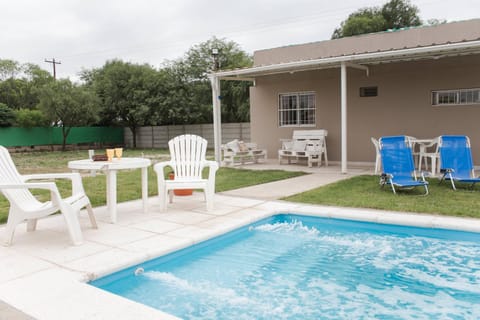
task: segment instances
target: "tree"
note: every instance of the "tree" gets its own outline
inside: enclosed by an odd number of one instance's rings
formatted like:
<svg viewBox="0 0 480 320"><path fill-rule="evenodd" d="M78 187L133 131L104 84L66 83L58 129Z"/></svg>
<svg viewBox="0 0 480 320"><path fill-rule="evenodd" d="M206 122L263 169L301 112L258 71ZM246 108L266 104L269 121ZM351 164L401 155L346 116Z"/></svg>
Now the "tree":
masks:
<svg viewBox="0 0 480 320"><path fill-rule="evenodd" d="M396 29L406 27L414 26L418 26L422 24L422 22L418 15L419 9L415 6L410 4L409 0L391 0L383 6L381 10L381 14L385 20L387 29Z"/></svg>
<svg viewBox="0 0 480 320"><path fill-rule="evenodd" d="M62 150L65 150L67 138L73 126L86 126L91 124L98 120L97 111L98 100L92 92L80 86L74 85L68 80L59 80L48 84L43 87L40 94L40 99L39 108L53 124L61 127L63 139L62 144Z"/></svg>
<svg viewBox="0 0 480 320"><path fill-rule="evenodd" d="M5 80L10 78L14 78L21 72L21 68L20 64L16 61L7 59L0 59L0 80Z"/></svg>
<svg viewBox="0 0 480 320"><path fill-rule="evenodd" d="M0 103L5 103L11 108L15 110L26 108L27 109L35 109L39 101L39 94L38 89L45 84L53 81L53 79L48 72L42 69L37 65L29 63L21 64L12 60L0 60Z"/></svg>
<svg viewBox="0 0 480 320"><path fill-rule="evenodd" d="M42 127L49 126L49 121L43 113L39 110L20 109L15 112L16 116L15 126L28 128L35 127Z"/></svg>
<svg viewBox="0 0 480 320"><path fill-rule="evenodd" d="M415 6L410 4L410 0L391 0L380 8L376 7L360 9L350 15L346 20L342 22L339 28L335 29L332 35L332 39L336 39L356 35L375 32L385 31L389 29L395 29L414 26L418 26L422 24L422 22L418 15L419 9Z"/></svg>
<svg viewBox="0 0 480 320"><path fill-rule="evenodd" d="M118 60L114 60L106 63L102 68L88 72L83 72L82 79L87 80L87 85L93 89L100 98L102 125L118 124L128 126L132 132L133 138L133 147L136 148L136 132L138 127L147 124L151 124L151 99L155 94L155 89L152 84L155 78L156 72L153 68L147 65L141 65L123 62Z"/></svg>
<svg viewBox="0 0 480 320"><path fill-rule="evenodd" d="M212 121L212 108L211 89L208 74L213 71L212 49L217 49L219 53L218 58L218 64L221 69L230 69L248 67L252 65L252 57L242 50L237 43L214 37L212 39L194 46L185 54L183 58L176 61L167 66L168 71L175 86L186 94L171 98L169 108L170 112L175 115L174 109L179 106L186 106L187 110L192 113L192 117L185 117L184 123L204 123ZM243 121L248 121L249 115L249 111L248 88L250 84L246 82L227 81L222 83L222 120L226 122Z"/></svg>
<svg viewBox="0 0 480 320"><path fill-rule="evenodd" d="M7 127L12 126L15 120L15 115L14 111L5 104L1 103L0 104L0 127Z"/></svg>

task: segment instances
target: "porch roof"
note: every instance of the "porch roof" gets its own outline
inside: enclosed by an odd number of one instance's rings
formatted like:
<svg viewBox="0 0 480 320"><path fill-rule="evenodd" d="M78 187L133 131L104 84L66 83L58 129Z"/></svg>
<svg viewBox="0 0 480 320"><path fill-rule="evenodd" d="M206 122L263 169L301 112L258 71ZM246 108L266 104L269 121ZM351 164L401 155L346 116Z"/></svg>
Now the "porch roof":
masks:
<svg viewBox="0 0 480 320"><path fill-rule="evenodd" d="M289 73L321 69L340 67L342 62L348 62L363 65L367 65L396 62L431 59L436 60L441 58L474 54L480 54L480 40L452 43L424 47L401 49L379 52L374 52L316 59L281 63L234 70L224 71L213 73L217 78L228 80L252 80L256 77L282 73Z"/></svg>
<svg viewBox="0 0 480 320"><path fill-rule="evenodd" d="M252 80L256 77L280 73L287 73L329 68L337 68L344 62L367 65L405 61L432 59L437 59L454 56L474 54L480 54L480 19L448 23L435 26L412 28L401 30L376 33L344 38L256 51L254 55L255 65L249 68L222 71L212 74L221 79L230 80Z"/></svg>

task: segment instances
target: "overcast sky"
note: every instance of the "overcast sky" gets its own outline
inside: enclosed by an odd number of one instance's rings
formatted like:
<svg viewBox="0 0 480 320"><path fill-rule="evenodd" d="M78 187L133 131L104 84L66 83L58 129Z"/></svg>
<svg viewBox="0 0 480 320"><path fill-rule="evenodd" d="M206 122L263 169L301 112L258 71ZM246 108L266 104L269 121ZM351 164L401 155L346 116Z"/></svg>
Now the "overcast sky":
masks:
<svg viewBox="0 0 480 320"><path fill-rule="evenodd" d="M101 67L108 60L117 58L127 62L146 63L159 68L164 61L180 58L189 48L214 36L237 42L243 50L251 54L256 50L329 39L334 29L351 13L359 8L383 5L388 0L242 0L238 1L224 0L68 0L0 0L0 59L11 59L22 63L29 62L37 64L49 72L53 68L43 60L54 58L62 63L57 66L57 77L75 79L80 70ZM480 0L411 0L419 8L422 21L434 18L455 21L480 17Z"/></svg>

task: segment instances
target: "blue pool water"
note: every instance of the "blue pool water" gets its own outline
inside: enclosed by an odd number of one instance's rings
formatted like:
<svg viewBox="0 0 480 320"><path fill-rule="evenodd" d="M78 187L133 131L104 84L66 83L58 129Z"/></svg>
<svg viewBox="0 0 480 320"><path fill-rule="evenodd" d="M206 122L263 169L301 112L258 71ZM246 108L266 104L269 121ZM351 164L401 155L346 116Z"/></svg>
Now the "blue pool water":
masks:
<svg viewBox="0 0 480 320"><path fill-rule="evenodd" d="M480 317L480 234L445 230L395 226L284 214L272 217L203 243L91 282L94 286L186 319L439 319L476 319ZM140 266L145 272L135 274Z"/></svg>

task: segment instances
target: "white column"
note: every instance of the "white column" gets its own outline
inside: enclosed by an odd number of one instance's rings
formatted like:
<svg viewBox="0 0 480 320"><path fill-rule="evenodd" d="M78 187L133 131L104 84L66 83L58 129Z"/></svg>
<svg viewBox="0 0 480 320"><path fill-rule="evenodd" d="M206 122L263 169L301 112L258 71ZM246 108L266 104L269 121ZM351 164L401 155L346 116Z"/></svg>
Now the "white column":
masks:
<svg viewBox="0 0 480 320"><path fill-rule="evenodd" d="M341 65L341 172L345 174L347 173L347 67L345 62L342 62Z"/></svg>
<svg viewBox="0 0 480 320"><path fill-rule="evenodd" d="M221 161L221 141L222 143L221 134L221 108L220 93L221 95L220 88L220 80L215 76L210 77L212 89L213 113L214 140L215 155L215 159L220 165Z"/></svg>

